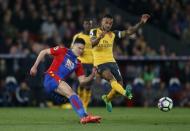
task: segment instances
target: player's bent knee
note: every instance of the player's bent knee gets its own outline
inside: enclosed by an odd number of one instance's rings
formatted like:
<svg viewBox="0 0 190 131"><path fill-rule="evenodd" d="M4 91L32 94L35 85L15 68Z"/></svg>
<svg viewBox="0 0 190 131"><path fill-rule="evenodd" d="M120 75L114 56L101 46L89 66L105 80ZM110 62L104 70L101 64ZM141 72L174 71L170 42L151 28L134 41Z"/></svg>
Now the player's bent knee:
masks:
<svg viewBox="0 0 190 131"><path fill-rule="evenodd" d="M119 84L123 86L123 82L122 81L118 81Z"/></svg>
<svg viewBox="0 0 190 131"><path fill-rule="evenodd" d="M114 75L109 75L105 77L107 79L105 80L112 81L110 80L114 80L116 79L112 76Z"/></svg>
<svg viewBox="0 0 190 131"><path fill-rule="evenodd" d="M77 95L76 94L73 90L73 92L68 93L66 97L69 98L73 95Z"/></svg>
<svg viewBox="0 0 190 131"><path fill-rule="evenodd" d="M114 79L114 77L112 73L108 70L105 70L102 74L105 79L109 81Z"/></svg>
<svg viewBox="0 0 190 131"><path fill-rule="evenodd" d="M66 96L68 98L76 93L72 90L72 89L66 82L62 81L59 83L58 89L57 87L56 92L57 92L62 95Z"/></svg>

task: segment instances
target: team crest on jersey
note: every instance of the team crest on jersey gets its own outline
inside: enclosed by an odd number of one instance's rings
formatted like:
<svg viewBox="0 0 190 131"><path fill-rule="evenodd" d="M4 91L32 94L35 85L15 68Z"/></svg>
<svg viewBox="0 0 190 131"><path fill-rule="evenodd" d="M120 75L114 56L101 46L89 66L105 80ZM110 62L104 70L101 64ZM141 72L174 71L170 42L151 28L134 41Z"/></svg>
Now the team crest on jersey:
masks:
<svg viewBox="0 0 190 131"><path fill-rule="evenodd" d="M111 39L112 37L112 33L110 31L108 34Z"/></svg>
<svg viewBox="0 0 190 131"><path fill-rule="evenodd" d="M57 46L53 48L55 51L58 50L59 46Z"/></svg>
<svg viewBox="0 0 190 131"><path fill-rule="evenodd" d="M69 59L67 59L65 66L70 70L74 69L74 63Z"/></svg>

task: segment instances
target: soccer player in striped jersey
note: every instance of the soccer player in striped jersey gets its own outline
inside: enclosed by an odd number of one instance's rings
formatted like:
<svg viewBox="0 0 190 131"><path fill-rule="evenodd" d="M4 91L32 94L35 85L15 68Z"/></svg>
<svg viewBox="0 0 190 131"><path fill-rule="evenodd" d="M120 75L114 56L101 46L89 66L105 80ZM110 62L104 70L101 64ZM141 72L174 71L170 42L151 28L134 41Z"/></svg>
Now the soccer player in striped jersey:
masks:
<svg viewBox="0 0 190 131"><path fill-rule="evenodd" d="M45 74L44 84L45 90L48 95L50 95L56 100L61 102L63 100L63 96L66 96L69 100L74 110L80 118L80 121L82 124L87 123L99 123L101 118L100 116L96 116L88 115L84 108L82 103L80 99L72 89L65 81L66 78L73 72L75 72L78 77L80 83L83 84L90 82L93 78L95 74L96 70L93 70L91 74L87 77L84 75L84 71L81 62L76 58L79 56L83 53L85 45L85 43L83 39L79 38L77 38L74 43L71 50L64 47L60 47L58 46L53 48L47 49L42 50L39 54L35 62L30 71L30 74L34 76L37 72L37 68L40 62L44 59L45 55L52 55L54 58L52 63L49 68Z"/></svg>

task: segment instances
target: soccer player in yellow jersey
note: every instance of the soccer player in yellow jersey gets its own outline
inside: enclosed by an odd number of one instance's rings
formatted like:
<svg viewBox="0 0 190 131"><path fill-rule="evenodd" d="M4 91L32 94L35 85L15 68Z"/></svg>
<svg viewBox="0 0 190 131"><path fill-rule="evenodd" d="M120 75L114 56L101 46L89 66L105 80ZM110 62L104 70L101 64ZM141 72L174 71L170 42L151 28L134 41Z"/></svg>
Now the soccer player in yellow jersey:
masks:
<svg viewBox="0 0 190 131"><path fill-rule="evenodd" d="M93 66L93 62L92 47L89 34L90 30L92 27L92 21L89 19L85 19L83 22L83 31L79 33L74 36L72 44L73 43L75 43L75 39L78 38L80 38L84 40L85 42L85 48L83 54L79 57L78 58L81 62L82 64L86 75L89 74L91 74ZM87 85L78 87L78 94L82 101L85 108L86 110L90 101L91 95L91 84L92 82Z"/></svg>
<svg viewBox="0 0 190 131"><path fill-rule="evenodd" d="M90 34L93 51L93 56L94 64L97 68L98 73L100 74L102 78L106 79L111 85L112 89L107 95L103 95L102 98L106 105L107 110L110 112L112 111L112 106L111 101L116 95L118 93L124 96L128 96L128 99L132 99L132 89L130 85L127 85L125 89L123 87L123 81L120 73L119 68L114 58L113 53L113 46L115 38L123 38L127 36L129 36L135 33L140 27L146 23L150 16L151 15L145 14L143 14L140 21L134 26L129 28L129 29L121 31L111 31L111 29L113 22L113 17L110 15L106 15L102 18L100 27L93 29L91 29Z"/></svg>

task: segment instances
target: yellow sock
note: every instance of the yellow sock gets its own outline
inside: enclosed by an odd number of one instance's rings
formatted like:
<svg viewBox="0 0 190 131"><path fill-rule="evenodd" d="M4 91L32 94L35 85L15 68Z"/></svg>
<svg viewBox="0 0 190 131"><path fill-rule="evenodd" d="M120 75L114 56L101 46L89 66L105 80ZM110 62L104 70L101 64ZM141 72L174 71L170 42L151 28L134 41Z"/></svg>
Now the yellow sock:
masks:
<svg viewBox="0 0 190 131"><path fill-rule="evenodd" d="M87 107L89 105L91 98L91 91L89 89L87 92L86 103Z"/></svg>
<svg viewBox="0 0 190 131"><path fill-rule="evenodd" d="M89 90L84 89L84 107L87 108L90 102L91 98L91 91Z"/></svg>
<svg viewBox="0 0 190 131"><path fill-rule="evenodd" d="M84 103L85 99L85 89L83 88L81 92L81 100L83 104L83 107L84 105L85 101Z"/></svg>
<svg viewBox="0 0 190 131"><path fill-rule="evenodd" d="M114 98L117 92L113 89L108 93L107 98L107 100L110 101Z"/></svg>
<svg viewBox="0 0 190 131"><path fill-rule="evenodd" d="M81 95L81 90L79 86L77 89L77 93L80 98Z"/></svg>
<svg viewBox="0 0 190 131"><path fill-rule="evenodd" d="M83 104L84 98L84 94L83 91L85 90L80 88L82 87L78 87L77 91L78 95L82 102Z"/></svg>
<svg viewBox="0 0 190 131"><path fill-rule="evenodd" d="M121 85L122 84L119 84L116 80L112 80L111 83L111 85L112 89L113 89L119 93L125 96L126 91L125 90Z"/></svg>

